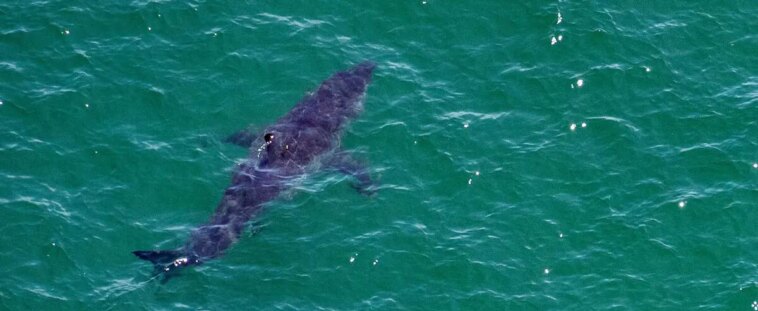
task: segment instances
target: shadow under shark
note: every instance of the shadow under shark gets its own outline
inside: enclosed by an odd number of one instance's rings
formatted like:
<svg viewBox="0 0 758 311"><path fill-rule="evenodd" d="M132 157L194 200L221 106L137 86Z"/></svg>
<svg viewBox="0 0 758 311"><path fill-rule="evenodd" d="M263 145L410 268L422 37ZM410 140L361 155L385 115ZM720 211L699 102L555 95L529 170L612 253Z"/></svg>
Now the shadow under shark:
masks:
<svg viewBox="0 0 758 311"><path fill-rule="evenodd" d="M238 239L252 217L259 213L264 204L276 198L280 193L288 188L291 180L303 176L315 161L322 165L355 176L355 188L368 195L373 192L372 181L367 171L346 153L338 150L341 135L346 124L363 110L363 98L375 66L373 62L363 62L350 69L336 73L322 83L317 90L303 98L294 108L265 130L262 136L243 131L231 136L227 140L249 148L258 141L262 147L251 150L250 157L238 167L232 178L231 184L225 191L222 199L208 222L193 230L187 242L180 249L166 250L134 251L133 254L154 264L156 274L162 275L164 283L181 268L199 264L218 257Z"/></svg>

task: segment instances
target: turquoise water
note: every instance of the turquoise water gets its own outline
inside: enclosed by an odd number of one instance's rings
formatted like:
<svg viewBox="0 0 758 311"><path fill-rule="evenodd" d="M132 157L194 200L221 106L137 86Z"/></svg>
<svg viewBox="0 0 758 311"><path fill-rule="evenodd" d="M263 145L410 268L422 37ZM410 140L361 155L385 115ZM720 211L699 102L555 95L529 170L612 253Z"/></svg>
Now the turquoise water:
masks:
<svg viewBox="0 0 758 311"><path fill-rule="evenodd" d="M474 2L427 0L423 1L189 1L6 1L0 4L0 286L0 310L226 310L758 310L758 130L758 8L753 1L586 1ZM229 182L233 166L247 156L247 150L221 142L225 136L247 126L261 129L284 113L325 78L367 58L379 63L361 115L344 134L343 148L358 151L382 186L375 198L357 194L344 176L316 171L269 206L244 237L221 258L191 270L163 285L151 278L151 267L129 253L137 249L166 249L180 246L194 227L208 219Z"/></svg>

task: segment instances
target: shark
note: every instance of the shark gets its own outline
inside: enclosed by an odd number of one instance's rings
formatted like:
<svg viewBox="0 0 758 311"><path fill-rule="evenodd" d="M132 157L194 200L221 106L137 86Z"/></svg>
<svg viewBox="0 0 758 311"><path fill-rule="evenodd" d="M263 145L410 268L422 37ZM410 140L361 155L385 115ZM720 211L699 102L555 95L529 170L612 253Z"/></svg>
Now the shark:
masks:
<svg viewBox="0 0 758 311"><path fill-rule="evenodd" d="M235 168L230 184L225 190L213 214L207 222L193 229L184 245L176 249L162 250L141 250L133 251L134 256L153 263L156 275L163 276L164 282L183 268L198 265L221 256L238 240L253 218L260 213L266 204L274 200L284 191L292 187L292 181L304 176L315 167L331 168L354 177L353 185L360 193L373 196L376 188L367 169L347 152L340 150L340 141L347 124L362 112L365 95L372 78L372 73L376 66L375 62L365 61L346 70L337 72L321 83L317 89L304 97L287 113L260 133L244 130L230 136L226 141L250 148L249 156Z"/></svg>

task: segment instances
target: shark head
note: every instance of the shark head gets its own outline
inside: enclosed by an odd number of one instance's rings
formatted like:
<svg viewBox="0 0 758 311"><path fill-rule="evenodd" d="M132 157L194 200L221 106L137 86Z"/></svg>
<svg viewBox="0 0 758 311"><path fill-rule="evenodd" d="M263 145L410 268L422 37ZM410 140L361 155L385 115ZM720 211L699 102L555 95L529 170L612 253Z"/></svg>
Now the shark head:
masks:
<svg viewBox="0 0 758 311"><path fill-rule="evenodd" d="M367 87L371 81L375 63L366 61L347 70L336 73L322 83L317 90L303 98L299 104L265 131L261 138L262 144L258 150L259 162L259 167L280 168L306 165L317 156L339 145L341 131L349 121L358 116L363 109L363 99Z"/></svg>

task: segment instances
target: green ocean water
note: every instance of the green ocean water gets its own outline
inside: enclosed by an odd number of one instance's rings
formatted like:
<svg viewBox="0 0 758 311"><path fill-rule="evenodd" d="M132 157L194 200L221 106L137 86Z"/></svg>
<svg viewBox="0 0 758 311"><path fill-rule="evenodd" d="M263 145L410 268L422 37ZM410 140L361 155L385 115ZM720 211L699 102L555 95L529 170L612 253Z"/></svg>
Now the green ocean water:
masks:
<svg viewBox="0 0 758 311"><path fill-rule="evenodd" d="M758 4L752 1L192 1L39 1L0 2L0 310L758 310ZM358 152L381 187L374 197L361 196L350 187L348 176L316 171L268 206L251 228L223 257L187 271L164 285L152 278L150 265L129 253L138 249L167 249L181 246L193 228L209 218L229 182L234 165L247 157L249 151L221 142L225 136L245 127L264 128L330 75L364 60L378 63L366 96L364 113L346 129L341 148Z"/></svg>

